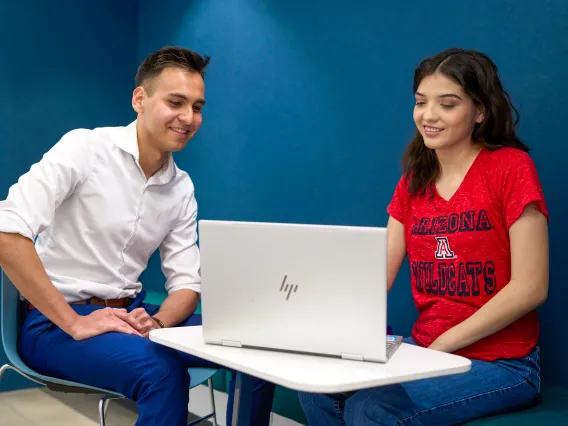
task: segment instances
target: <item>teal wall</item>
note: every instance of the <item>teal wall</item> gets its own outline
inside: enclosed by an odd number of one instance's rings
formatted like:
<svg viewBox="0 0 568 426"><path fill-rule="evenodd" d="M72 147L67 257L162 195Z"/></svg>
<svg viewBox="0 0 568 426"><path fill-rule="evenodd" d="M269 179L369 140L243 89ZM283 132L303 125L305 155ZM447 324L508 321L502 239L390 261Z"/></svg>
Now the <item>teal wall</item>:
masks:
<svg viewBox="0 0 568 426"><path fill-rule="evenodd" d="M68 0L49 1L29 0L22 2L0 0L0 92L3 99L0 103L0 199L4 199L10 186L37 161L65 133L74 128L122 125L136 118L129 105L138 59L136 50L138 21L137 17L138 3L134 0L83 2ZM9 390L28 385L29 381L20 378L9 371L0 383L0 391ZM6 362L5 354L0 350L0 366Z"/></svg>
<svg viewBox="0 0 568 426"><path fill-rule="evenodd" d="M205 125L186 150L175 159L195 180L201 218L383 226L388 218L385 210L400 174L399 159L414 130L412 82L414 68L422 58L449 47L474 48L488 53L500 67L503 80L521 113L520 134L530 146L543 183L551 214L551 286L549 302L541 309L543 373L547 381L568 384L568 351L563 312L568 301L562 272L568 228L561 223L568 206L563 178L567 166L568 144L564 141L568 87L565 71L568 67L568 3L561 0L538 2L526 0L479 1L472 3L446 0L434 3L419 1L396 2L321 0L256 1L248 0L171 1L160 4L147 0L139 1L139 59L163 45L175 44L193 48L212 57L206 81ZM406 264L389 298L389 321L399 333L408 334L416 316L410 296L409 275ZM154 287L163 284L155 262L144 278Z"/></svg>
<svg viewBox="0 0 568 426"><path fill-rule="evenodd" d="M13 2L0 0L0 88L5 101L0 103L0 198L5 196L9 186L67 131L73 128L128 124L134 117L129 101L137 64L149 52L170 43L183 45L213 56L206 80L208 101L203 129L175 160L192 175L196 185L201 218L383 226L387 222L386 207L400 173L399 159L413 131L411 86L414 67L424 57L454 45L486 51L500 66L502 77L522 115L520 134L530 146L542 179L551 213L551 297L541 311L544 376L550 382L568 384L568 345L565 338L563 311L568 301L562 276L563 258L568 232L561 219L568 206L563 183L568 147L564 140L567 83L563 72L568 68L568 4L561 0L542 2L481 0L472 4L446 0L433 4L415 0L398 4L363 0L352 3L337 0L283 1L239 0L171 1L159 3L147 0L76 2L70 0ZM416 316L411 301L406 264L389 299L389 321L399 333L408 334ZM155 290L164 284L155 256L142 281ZM20 385L9 377L0 384L0 391Z"/></svg>

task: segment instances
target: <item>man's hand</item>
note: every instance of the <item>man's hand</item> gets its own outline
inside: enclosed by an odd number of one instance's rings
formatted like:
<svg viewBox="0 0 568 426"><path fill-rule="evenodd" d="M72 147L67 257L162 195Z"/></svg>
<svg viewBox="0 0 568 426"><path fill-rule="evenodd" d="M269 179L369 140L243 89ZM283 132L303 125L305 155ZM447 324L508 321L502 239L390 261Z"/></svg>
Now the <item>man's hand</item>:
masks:
<svg viewBox="0 0 568 426"><path fill-rule="evenodd" d="M117 316L127 322L131 325L136 328L139 333L144 337L148 337L151 330L161 328L155 320L148 314L144 308L137 308L128 313L118 313L117 311Z"/></svg>
<svg viewBox="0 0 568 426"><path fill-rule="evenodd" d="M130 315L123 309L115 309L107 307L107 308L97 310L86 316L78 316L70 329L70 335L76 340L82 340L109 332L117 332L142 336L142 335L134 325L138 323L134 320L127 321L126 318Z"/></svg>

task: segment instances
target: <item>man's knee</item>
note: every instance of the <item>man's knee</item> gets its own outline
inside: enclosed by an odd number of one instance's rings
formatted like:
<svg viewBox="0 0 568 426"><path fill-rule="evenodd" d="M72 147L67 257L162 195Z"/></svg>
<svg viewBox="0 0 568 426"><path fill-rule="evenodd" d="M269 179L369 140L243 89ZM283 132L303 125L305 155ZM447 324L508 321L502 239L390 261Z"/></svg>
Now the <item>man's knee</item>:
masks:
<svg viewBox="0 0 568 426"><path fill-rule="evenodd" d="M162 346L153 348L137 368L139 369L141 390L156 389L160 389L175 392L188 390L190 381L186 366L180 356L174 350Z"/></svg>

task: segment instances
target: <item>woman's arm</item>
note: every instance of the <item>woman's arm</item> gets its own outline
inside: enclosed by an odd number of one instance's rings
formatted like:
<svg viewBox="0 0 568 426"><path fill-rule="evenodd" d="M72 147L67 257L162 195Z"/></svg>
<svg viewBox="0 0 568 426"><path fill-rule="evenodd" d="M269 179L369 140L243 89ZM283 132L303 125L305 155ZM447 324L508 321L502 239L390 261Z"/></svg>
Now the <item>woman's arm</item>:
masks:
<svg viewBox="0 0 568 426"><path fill-rule="evenodd" d="M532 203L527 206L522 214L511 226L509 231L511 250L511 281L497 294L468 319L450 329L433 342L430 348L446 352L453 352L469 345L499 331L535 309L546 301L548 293L549 265L548 223L546 217Z"/></svg>

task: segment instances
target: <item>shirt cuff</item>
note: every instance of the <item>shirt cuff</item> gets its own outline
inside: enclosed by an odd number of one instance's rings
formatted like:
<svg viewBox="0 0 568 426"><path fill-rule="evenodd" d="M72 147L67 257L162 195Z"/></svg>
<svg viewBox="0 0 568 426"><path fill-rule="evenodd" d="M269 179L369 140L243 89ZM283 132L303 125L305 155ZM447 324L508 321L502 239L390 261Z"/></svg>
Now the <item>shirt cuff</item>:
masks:
<svg viewBox="0 0 568 426"><path fill-rule="evenodd" d="M16 213L12 211L0 211L0 232L7 233L16 233L21 235L29 239L33 242L35 237L33 232L27 223Z"/></svg>
<svg viewBox="0 0 568 426"><path fill-rule="evenodd" d="M181 284L170 286L166 286L167 291L169 295L170 295L175 292L183 289L187 289L192 290L197 293L200 294L201 290L201 286L200 283L193 283L189 284Z"/></svg>

